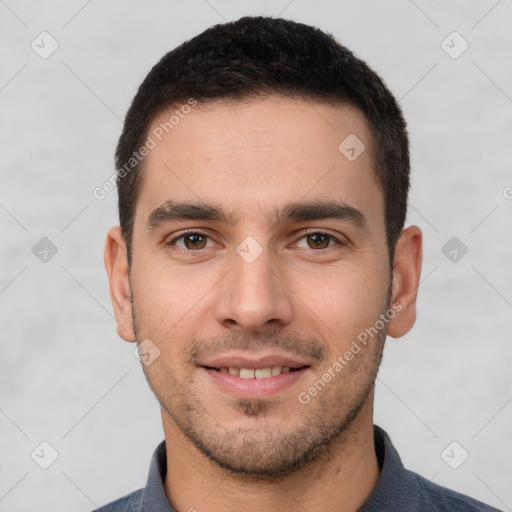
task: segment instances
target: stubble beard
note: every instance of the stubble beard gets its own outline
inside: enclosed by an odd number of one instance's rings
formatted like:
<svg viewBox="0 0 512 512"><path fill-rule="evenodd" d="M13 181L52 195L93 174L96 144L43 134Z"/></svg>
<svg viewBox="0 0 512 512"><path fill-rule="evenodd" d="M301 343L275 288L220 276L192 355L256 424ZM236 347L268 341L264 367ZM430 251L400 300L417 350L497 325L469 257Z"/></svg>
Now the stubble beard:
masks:
<svg viewBox="0 0 512 512"><path fill-rule="evenodd" d="M264 420L282 405L275 399L245 400L239 399L234 403L237 410L243 417L261 420L261 426L226 429L191 391L195 380L191 374L181 384L176 380L170 368L166 367L164 354L150 366L143 366L146 379L165 413L199 452L215 465L240 478L248 481L273 482L298 472L324 459L328 460L337 448L345 443L358 416L371 399L387 333L387 326L346 365L341 372L306 405L302 405L301 420L286 430L278 428L287 420L286 416L280 424ZM144 339L142 327L137 318L135 304L133 304L133 319L137 343ZM315 382L322 375L321 370L311 382ZM388 292L387 307L383 313L389 309L390 296Z"/></svg>

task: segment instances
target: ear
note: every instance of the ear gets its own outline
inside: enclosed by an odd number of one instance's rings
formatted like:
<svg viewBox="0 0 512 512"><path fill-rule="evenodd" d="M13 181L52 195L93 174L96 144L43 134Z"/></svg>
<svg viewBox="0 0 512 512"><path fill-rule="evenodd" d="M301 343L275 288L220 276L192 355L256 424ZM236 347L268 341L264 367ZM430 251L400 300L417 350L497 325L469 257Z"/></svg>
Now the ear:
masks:
<svg viewBox="0 0 512 512"><path fill-rule="evenodd" d="M108 231L104 254L104 261L109 282L109 287L111 299L117 323L117 331L120 337L126 341L132 342L136 339L133 326L131 294L126 246L121 230L120 226L114 226Z"/></svg>
<svg viewBox="0 0 512 512"><path fill-rule="evenodd" d="M411 226L403 230L397 242L394 256L391 307L395 304L400 304L401 309L396 309L397 313L394 318L390 321L388 333L391 337L397 338L402 336L408 332L414 324L416 319L416 301L421 273L422 261L422 231L416 226Z"/></svg>

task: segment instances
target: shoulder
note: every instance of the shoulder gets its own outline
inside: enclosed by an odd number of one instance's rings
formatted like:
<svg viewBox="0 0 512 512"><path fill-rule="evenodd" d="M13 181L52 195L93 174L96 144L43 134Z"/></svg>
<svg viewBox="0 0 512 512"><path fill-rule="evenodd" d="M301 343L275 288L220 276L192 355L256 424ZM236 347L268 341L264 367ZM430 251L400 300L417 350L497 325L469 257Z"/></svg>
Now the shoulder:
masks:
<svg viewBox="0 0 512 512"><path fill-rule="evenodd" d="M143 512L142 499L143 493L143 489L140 489L112 502L97 509L93 512Z"/></svg>
<svg viewBox="0 0 512 512"><path fill-rule="evenodd" d="M410 478L416 480L421 496L420 502L425 506L424 511L470 512L499 512L499 510L470 497L434 483L419 475L413 472L406 470Z"/></svg>

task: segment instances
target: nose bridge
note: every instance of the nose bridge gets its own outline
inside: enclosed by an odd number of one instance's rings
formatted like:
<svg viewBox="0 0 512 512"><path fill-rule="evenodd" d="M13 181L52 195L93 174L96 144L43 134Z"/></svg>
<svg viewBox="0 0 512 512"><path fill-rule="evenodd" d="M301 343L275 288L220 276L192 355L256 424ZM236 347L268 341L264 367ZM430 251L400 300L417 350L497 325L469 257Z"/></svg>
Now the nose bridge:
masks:
<svg viewBox="0 0 512 512"><path fill-rule="evenodd" d="M267 324L285 324L291 322L292 310L292 305L289 291L278 276L280 265L276 258L269 252L268 248L261 245L253 237L247 237L236 249L236 253L233 254L231 271L227 275L219 294L216 309L217 321L227 327L238 326L248 331L259 331Z"/></svg>

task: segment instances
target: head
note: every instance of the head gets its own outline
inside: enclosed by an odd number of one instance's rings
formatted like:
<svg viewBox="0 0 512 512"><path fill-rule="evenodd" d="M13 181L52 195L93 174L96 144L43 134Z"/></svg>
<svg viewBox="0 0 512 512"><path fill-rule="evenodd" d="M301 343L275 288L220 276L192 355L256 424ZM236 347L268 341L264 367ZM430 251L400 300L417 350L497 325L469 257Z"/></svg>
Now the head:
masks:
<svg viewBox="0 0 512 512"><path fill-rule="evenodd" d="M164 428L181 434L209 460L236 473L264 478L284 476L313 462L360 421L371 421L372 391L387 334L399 337L413 327L421 258L421 233L414 226L404 230L409 182L408 136L400 108L380 78L363 62L321 30L282 19L243 18L235 22L214 26L164 56L143 81L128 112L116 152L118 180L120 227L110 229L104 254L119 334L127 341L138 341L150 356L144 372L163 409ZM267 368L292 366L292 371L268 379L282 382L271 392L256 391L239 376L229 374L247 366L266 376Z"/></svg>

